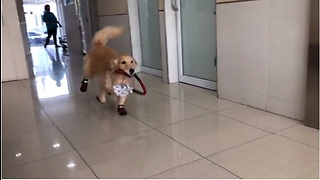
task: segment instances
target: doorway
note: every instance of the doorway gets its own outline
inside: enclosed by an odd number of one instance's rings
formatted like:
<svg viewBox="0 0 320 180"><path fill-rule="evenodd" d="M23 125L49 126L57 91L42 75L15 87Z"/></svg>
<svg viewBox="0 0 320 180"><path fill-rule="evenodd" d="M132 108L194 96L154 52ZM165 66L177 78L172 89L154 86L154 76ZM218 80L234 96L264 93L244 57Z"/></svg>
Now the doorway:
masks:
<svg viewBox="0 0 320 180"><path fill-rule="evenodd" d="M211 0L174 0L170 1L158 0L137 0L133 1L129 1L129 13L131 8L131 15L138 18L132 18L131 27L134 47L142 47L135 50L140 52L135 55L142 59L142 72L157 76L162 77L163 81L168 83L181 82L213 90L217 90L217 73L216 28L216 2Z"/></svg>
<svg viewBox="0 0 320 180"><path fill-rule="evenodd" d="M62 13L59 9L58 5L55 0L38 1L32 0L24 0L23 3L23 7L27 30L28 41L31 49L31 52L43 47L46 39L47 37L47 31L45 23L42 20L42 16L44 12L44 7L46 4L50 5L51 11L54 15L55 14L59 22L63 23L63 21L61 21L61 17L64 17ZM63 31L64 33L63 29L59 28L58 29L57 34L57 38L58 42L61 37L64 36ZM52 37L49 42L49 46L53 45L54 43Z"/></svg>
<svg viewBox="0 0 320 180"><path fill-rule="evenodd" d="M217 90L217 68L216 35L216 17L215 13L216 9L216 2L212 0L177 0L173 6L177 14L178 47L179 71L179 81L182 82L213 90Z"/></svg>
<svg viewBox="0 0 320 180"><path fill-rule="evenodd" d="M140 33L142 64L142 72L160 77L163 77L163 62L166 61L166 53L165 48L166 50L165 35L165 28L163 0L137 0L138 10L138 14Z"/></svg>

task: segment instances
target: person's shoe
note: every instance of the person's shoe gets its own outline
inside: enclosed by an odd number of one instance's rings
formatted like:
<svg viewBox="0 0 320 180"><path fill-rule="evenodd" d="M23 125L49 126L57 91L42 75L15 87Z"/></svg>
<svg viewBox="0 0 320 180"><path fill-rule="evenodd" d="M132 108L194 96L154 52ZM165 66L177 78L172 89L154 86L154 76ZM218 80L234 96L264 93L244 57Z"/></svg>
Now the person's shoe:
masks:
<svg viewBox="0 0 320 180"><path fill-rule="evenodd" d="M56 45L55 46L56 48L60 48L62 46Z"/></svg>
<svg viewBox="0 0 320 180"><path fill-rule="evenodd" d="M44 45L44 48L47 48L47 45Z"/></svg>

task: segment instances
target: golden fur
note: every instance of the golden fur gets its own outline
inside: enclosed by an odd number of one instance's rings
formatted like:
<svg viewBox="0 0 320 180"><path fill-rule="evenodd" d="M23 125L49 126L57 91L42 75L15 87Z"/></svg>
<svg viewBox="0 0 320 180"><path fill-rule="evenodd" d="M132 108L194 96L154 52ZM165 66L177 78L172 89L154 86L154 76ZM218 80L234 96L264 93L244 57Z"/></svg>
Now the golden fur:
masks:
<svg viewBox="0 0 320 180"><path fill-rule="evenodd" d="M127 74L132 75L136 66L136 62L132 56L126 55L118 55L116 51L110 47L106 46L107 43L110 39L118 37L123 33L123 28L110 26L104 28L96 33L93 39L92 43L92 47L87 53L84 59L84 65L83 70L85 79L91 79L97 77L99 80L100 92L98 96L99 99L102 103L106 102L106 92L113 93L113 85L119 84L123 85L131 83L131 78L121 74L116 74L115 71L120 69L125 71ZM123 105L127 97L119 97L118 105Z"/></svg>

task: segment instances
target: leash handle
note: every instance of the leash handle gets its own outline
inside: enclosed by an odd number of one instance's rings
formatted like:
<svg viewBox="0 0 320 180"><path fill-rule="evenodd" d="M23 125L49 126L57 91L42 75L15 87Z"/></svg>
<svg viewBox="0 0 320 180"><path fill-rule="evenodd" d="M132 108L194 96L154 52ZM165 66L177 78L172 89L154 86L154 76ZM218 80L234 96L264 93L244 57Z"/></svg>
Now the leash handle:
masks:
<svg viewBox="0 0 320 180"><path fill-rule="evenodd" d="M133 93L134 92L141 95L146 95L147 94L147 90L145 86L142 81L138 75L134 74L134 76L137 80L142 88L143 92L139 91L135 89L133 89Z"/></svg>

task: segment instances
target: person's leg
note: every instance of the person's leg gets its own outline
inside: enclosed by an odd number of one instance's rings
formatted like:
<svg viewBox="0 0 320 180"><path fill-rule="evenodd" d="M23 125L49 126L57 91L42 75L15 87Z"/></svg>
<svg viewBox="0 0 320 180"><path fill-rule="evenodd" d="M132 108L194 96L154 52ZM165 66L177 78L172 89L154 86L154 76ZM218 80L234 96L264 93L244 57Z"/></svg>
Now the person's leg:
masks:
<svg viewBox="0 0 320 180"><path fill-rule="evenodd" d="M53 31L53 37L54 43L56 47L60 47L57 43L57 29L56 27Z"/></svg>
<svg viewBox="0 0 320 180"><path fill-rule="evenodd" d="M46 49L46 47L49 43L49 41L51 37L53 34L52 30L47 30L48 37L47 35L46 41L44 46Z"/></svg>

